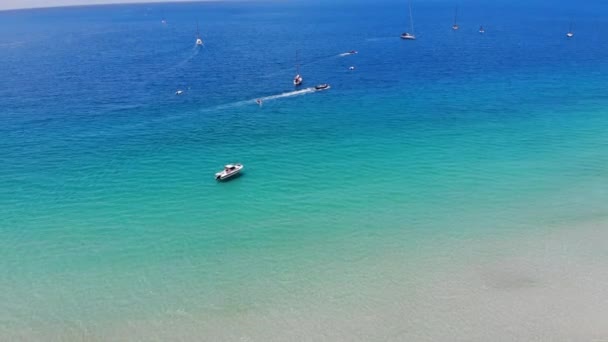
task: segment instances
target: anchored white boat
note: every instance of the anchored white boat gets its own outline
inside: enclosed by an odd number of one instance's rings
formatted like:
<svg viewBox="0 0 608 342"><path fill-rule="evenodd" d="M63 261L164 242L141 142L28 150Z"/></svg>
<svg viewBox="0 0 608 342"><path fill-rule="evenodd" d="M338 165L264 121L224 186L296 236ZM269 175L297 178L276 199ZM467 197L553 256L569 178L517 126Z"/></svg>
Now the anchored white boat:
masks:
<svg viewBox="0 0 608 342"><path fill-rule="evenodd" d="M197 32L196 45L199 46L203 46L203 41L200 35L199 29L199 25L197 21Z"/></svg>
<svg viewBox="0 0 608 342"><path fill-rule="evenodd" d="M410 32L405 32L401 34L401 39L410 40L416 40L416 36L414 33L414 20L412 17L412 1L408 2L408 6L410 11Z"/></svg>
<svg viewBox="0 0 608 342"><path fill-rule="evenodd" d="M240 173L243 168L243 164L231 164L225 165L224 170L221 171L215 174L215 179L220 181L229 179L230 178L235 176Z"/></svg>
<svg viewBox="0 0 608 342"><path fill-rule="evenodd" d="M572 38L574 35L573 29L572 26L573 26L571 21L570 24L570 26L568 31L566 35L568 38Z"/></svg>
<svg viewBox="0 0 608 342"><path fill-rule="evenodd" d="M303 81L303 78L300 73L299 66L300 68L299 61L299 51L296 51L296 74L294 77L293 82L294 86L298 87L298 86L302 85Z"/></svg>
<svg viewBox="0 0 608 342"><path fill-rule="evenodd" d="M453 23L452 28L454 31L459 30L458 19L458 8L457 6L455 10L454 21L454 25Z"/></svg>

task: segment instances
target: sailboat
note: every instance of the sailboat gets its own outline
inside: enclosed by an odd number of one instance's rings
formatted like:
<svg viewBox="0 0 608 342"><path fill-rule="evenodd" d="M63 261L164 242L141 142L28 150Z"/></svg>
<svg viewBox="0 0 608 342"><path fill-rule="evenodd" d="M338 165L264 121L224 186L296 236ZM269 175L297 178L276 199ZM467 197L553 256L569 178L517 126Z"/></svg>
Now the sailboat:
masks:
<svg viewBox="0 0 608 342"><path fill-rule="evenodd" d="M198 21L197 23L197 33L196 37L197 35L196 44L198 46L203 46L203 42L200 36L199 27Z"/></svg>
<svg viewBox="0 0 608 342"><path fill-rule="evenodd" d="M453 30L457 30L459 29L458 20L457 21L458 17L458 8L457 6L455 10L454 23L452 27Z"/></svg>
<svg viewBox="0 0 608 342"><path fill-rule="evenodd" d="M416 38L415 34L414 33L414 27L412 13L411 5L411 1L408 2L409 11L410 31L411 32L406 32L401 34L401 39L410 40L415 40Z"/></svg>
<svg viewBox="0 0 608 342"><path fill-rule="evenodd" d="M483 34L484 32L485 34L485 30L483 26L480 26L479 31L479 33Z"/></svg>
<svg viewBox="0 0 608 342"><path fill-rule="evenodd" d="M572 22L570 22L569 30L566 35L568 38L572 38L574 35L572 27Z"/></svg>
<svg viewBox="0 0 608 342"><path fill-rule="evenodd" d="M299 71L299 55L297 50L296 53L296 75L294 76L293 83L296 87L301 85L303 81L303 79Z"/></svg>

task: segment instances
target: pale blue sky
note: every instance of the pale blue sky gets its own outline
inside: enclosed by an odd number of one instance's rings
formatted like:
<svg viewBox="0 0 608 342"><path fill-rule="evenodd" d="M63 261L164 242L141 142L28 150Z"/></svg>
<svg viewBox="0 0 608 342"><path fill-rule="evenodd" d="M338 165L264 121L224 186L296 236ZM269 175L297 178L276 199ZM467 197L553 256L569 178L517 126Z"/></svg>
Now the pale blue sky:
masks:
<svg viewBox="0 0 608 342"><path fill-rule="evenodd" d="M0 10L24 8L45 7L60 6L83 5L101 4L108 3L133 3L166 2L193 1L191 0L0 0Z"/></svg>

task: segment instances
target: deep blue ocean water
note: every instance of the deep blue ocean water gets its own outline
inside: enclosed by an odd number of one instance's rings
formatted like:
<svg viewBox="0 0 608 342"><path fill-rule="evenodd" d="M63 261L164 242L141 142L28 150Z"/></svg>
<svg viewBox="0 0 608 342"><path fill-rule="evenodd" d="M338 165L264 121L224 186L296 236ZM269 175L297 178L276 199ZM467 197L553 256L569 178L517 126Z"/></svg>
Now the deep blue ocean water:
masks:
<svg viewBox="0 0 608 342"><path fill-rule="evenodd" d="M0 269L0 302L1 336L29 339L50 332L58 339L78 337L79 331L99 336L121 322L173 321L176 311L192 316L234 317L243 312L264 313L283 306L296 307L322 298L316 290L342 286L349 275L359 278L356 289L345 289L340 300L351 302L373 281L366 278L368 266L383 262L383 254L398 250L406 263L434 257L433 241L521 234L526 231L550 231L554 225L603 220L608 216L608 126L606 85L608 80L608 4L593 0L580 7L562 2L462 2L459 7L460 31L451 31L455 3L413 1L417 41L401 41L398 36L408 27L406 2L316 2L241 2L96 6L0 12ZM330 82L331 90L294 95L295 51L299 50L305 87ZM247 171L240 178L219 185L212 176L228 162L243 162ZM197 20L206 45L202 48L194 46ZM576 37L564 37L572 20ZM256 106L255 98L265 98L263 107ZM339 56L355 48L357 55Z"/></svg>

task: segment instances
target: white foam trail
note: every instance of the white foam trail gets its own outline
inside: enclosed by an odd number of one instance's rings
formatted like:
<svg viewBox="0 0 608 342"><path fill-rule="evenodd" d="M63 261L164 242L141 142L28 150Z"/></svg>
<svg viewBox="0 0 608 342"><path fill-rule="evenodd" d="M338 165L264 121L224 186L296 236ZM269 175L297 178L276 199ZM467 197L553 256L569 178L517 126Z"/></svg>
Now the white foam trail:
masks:
<svg viewBox="0 0 608 342"><path fill-rule="evenodd" d="M389 40L393 40L399 38L398 34L397 36L391 37L376 37L364 39L367 41L370 42L380 41Z"/></svg>
<svg viewBox="0 0 608 342"><path fill-rule="evenodd" d="M183 60L175 65L173 68L168 68L168 70L176 69L180 68L185 64L189 62L195 57L199 54L200 50L195 44L193 49L191 53Z"/></svg>
<svg viewBox="0 0 608 342"><path fill-rule="evenodd" d="M276 100L278 99L299 96L316 92L316 89L313 87L303 89L274 95L262 97L254 98L256 99L244 100L235 102L202 109L203 112L218 110L237 107L254 104L258 106L257 100L268 101Z"/></svg>
<svg viewBox="0 0 608 342"><path fill-rule="evenodd" d="M302 95L310 93L315 92L315 88L314 87L311 87L303 89L300 90L283 93L275 95L268 96L260 98L261 100L265 101L272 100L289 97ZM255 103L255 100L251 100L254 101Z"/></svg>

